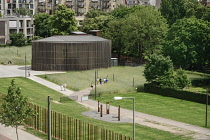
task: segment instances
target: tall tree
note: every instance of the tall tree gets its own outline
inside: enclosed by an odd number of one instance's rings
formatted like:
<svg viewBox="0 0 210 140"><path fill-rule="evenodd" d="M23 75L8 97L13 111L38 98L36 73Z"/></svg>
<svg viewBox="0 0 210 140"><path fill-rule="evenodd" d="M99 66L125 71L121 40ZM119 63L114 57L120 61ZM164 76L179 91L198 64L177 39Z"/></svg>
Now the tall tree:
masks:
<svg viewBox="0 0 210 140"><path fill-rule="evenodd" d="M73 10L67 8L66 5L58 5L58 8L54 15L51 19L52 23L52 27L53 27L51 30L51 34L54 35L67 35L71 33L72 31L76 31L77 29L77 22L74 16L75 14Z"/></svg>
<svg viewBox="0 0 210 140"><path fill-rule="evenodd" d="M51 24L50 15L45 13L41 13L36 15L35 16L34 20L35 30L35 34L36 36L45 37L51 36L50 31L52 28Z"/></svg>
<svg viewBox="0 0 210 140"><path fill-rule="evenodd" d="M34 116L34 114L33 110L29 107L27 105L27 98L23 97L21 94L21 89L15 85L15 80L13 79L9 88L8 89L8 94L3 98L2 109L3 109L1 114L0 115L0 122L6 126L16 127L17 140L19 139L18 134L18 126L22 125L26 120L28 118Z"/></svg>
<svg viewBox="0 0 210 140"><path fill-rule="evenodd" d="M124 26L122 28L125 32L125 41L127 42L126 47L127 45L126 50L128 54L132 54L139 57L140 61L142 61L144 57L148 56L153 53L154 53L160 49L161 45L164 41L167 31L167 26L166 21L154 7L148 6L144 6L141 9L133 13L126 17Z"/></svg>
<svg viewBox="0 0 210 140"><path fill-rule="evenodd" d="M109 15L102 15L92 18L86 18L83 23L82 30L83 31L88 33L90 30L101 30L103 32L109 22L110 21L114 18L113 17Z"/></svg>
<svg viewBox="0 0 210 140"><path fill-rule="evenodd" d="M184 69L193 69L202 70L202 69L205 65L209 65L210 55L210 23L206 21L200 19L194 18L186 18L178 20L175 24L171 26L170 30L169 30L166 38L166 42L163 48L163 52L165 56L170 56L173 62L176 67L180 67Z"/></svg>
<svg viewBox="0 0 210 140"><path fill-rule="evenodd" d="M124 19L117 19L110 21L107 26L107 27L104 31L103 36L108 39L112 40L112 52L117 54L118 56L118 63L120 63L120 55L122 55L124 53L125 49L125 39L124 37L125 31L121 29L122 25L123 27L125 23L126 24Z"/></svg>
<svg viewBox="0 0 210 140"><path fill-rule="evenodd" d="M201 5L197 0L162 0L161 3L160 11L163 16L167 19L168 23L170 26L174 23L175 23L177 19L182 19L182 18L194 16L196 13L196 11L197 7Z"/></svg>

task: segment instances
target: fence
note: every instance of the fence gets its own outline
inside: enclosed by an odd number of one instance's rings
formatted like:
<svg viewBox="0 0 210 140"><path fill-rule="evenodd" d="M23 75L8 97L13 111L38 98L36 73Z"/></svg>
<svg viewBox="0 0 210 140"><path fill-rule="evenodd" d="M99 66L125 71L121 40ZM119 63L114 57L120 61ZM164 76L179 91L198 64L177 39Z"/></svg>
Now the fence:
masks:
<svg viewBox="0 0 210 140"><path fill-rule="evenodd" d="M85 122L62 114L55 111L51 111L51 131L52 137L53 137L60 140L132 140L131 138L114 132ZM47 108L42 107L31 103L27 103L29 107L33 108L37 115L33 118L29 119L26 120L26 125L33 128L46 134L48 133L48 112ZM0 97L0 104L2 100L0 95ZM1 112L1 108L0 106L0 110Z"/></svg>

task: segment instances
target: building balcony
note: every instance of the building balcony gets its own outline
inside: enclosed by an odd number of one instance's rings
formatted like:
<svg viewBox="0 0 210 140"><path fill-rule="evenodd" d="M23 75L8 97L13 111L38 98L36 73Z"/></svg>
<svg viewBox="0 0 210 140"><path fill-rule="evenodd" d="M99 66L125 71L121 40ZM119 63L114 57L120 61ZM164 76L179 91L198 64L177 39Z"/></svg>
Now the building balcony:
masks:
<svg viewBox="0 0 210 140"><path fill-rule="evenodd" d="M84 4L80 5L77 6L80 8L84 8Z"/></svg>

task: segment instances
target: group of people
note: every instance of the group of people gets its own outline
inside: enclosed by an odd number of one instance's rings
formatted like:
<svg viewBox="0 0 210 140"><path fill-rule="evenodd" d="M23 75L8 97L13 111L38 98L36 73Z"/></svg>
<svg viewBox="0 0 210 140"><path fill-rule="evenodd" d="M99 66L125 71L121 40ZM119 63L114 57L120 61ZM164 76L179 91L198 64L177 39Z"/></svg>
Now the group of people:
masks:
<svg viewBox="0 0 210 140"><path fill-rule="evenodd" d="M103 85L101 84L103 83L101 82L106 83L108 82L108 78L107 77L103 79L101 78L97 78L97 84ZM103 80L104 81L102 81L102 80Z"/></svg>

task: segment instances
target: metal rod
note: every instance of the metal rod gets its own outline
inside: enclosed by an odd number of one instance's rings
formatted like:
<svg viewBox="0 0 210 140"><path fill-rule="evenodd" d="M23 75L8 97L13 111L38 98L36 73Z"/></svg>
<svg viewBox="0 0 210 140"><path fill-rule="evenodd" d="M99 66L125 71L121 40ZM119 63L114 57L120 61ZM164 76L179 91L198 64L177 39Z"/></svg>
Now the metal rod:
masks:
<svg viewBox="0 0 210 140"><path fill-rule="evenodd" d="M96 74L96 69L95 72L95 100L96 98L96 81L97 83L96 79L97 81L96 77L97 79Z"/></svg>
<svg viewBox="0 0 210 140"><path fill-rule="evenodd" d="M25 54L25 79L26 77L26 52Z"/></svg>
<svg viewBox="0 0 210 140"><path fill-rule="evenodd" d="M48 96L48 140L51 140L51 113L50 100L50 96Z"/></svg>
<svg viewBox="0 0 210 140"><path fill-rule="evenodd" d="M135 116L135 97L133 97L133 140L135 140L135 118L134 120Z"/></svg>
<svg viewBox="0 0 210 140"><path fill-rule="evenodd" d="M206 116L205 127L209 126L208 125L208 88L206 94L207 95L206 100Z"/></svg>

